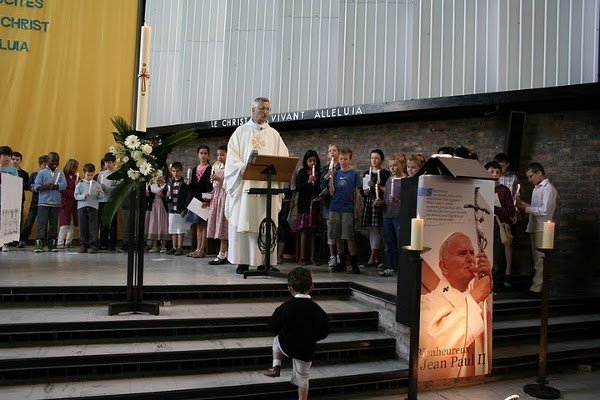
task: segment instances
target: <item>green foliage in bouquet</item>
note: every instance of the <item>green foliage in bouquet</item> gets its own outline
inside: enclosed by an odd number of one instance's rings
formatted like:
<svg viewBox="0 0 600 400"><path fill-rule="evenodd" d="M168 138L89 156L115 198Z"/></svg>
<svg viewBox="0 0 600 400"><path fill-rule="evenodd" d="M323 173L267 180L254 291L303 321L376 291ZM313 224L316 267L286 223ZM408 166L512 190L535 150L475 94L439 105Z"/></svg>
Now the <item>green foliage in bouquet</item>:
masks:
<svg viewBox="0 0 600 400"><path fill-rule="evenodd" d="M105 225L110 223L125 200L135 191L145 187L152 178L155 171L163 169L169 154L175 147L195 139L197 135L194 129L183 130L163 139L147 139L145 132L133 130L131 126L120 115L110 119L117 131L113 133L116 144L108 150L116 156L116 170L106 178L122 182L113 190L102 214L102 221Z"/></svg>

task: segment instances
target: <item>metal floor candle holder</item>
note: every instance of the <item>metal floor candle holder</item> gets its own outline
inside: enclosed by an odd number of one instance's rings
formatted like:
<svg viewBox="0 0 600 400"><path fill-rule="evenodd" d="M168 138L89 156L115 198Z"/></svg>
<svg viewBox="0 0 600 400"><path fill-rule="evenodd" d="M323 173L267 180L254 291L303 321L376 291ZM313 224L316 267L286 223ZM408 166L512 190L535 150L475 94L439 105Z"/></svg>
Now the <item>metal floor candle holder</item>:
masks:
<svg viewBox="0 0 600 400"><path fill-rule="evenodd" d="M414 293L412 307L412 314L410 326L409 379L408 395L407 400L417 400L418 388L418 357L420 329L420 304L421 282L421 272L422 270L421 255L431 250L428 246L421 249L414 249L409 246L403 246L402 250L408 253L411 265L415 268L415 278Z"/></svg>
<svg viewBox="0 0 600 400"><path fill-rule="evenodd" d="M524 385L523 391L532 397L544 399L557 399L561 397L561 392L553 387L547 386L546 373L547 349L547 340L549 308L548 277L548 266L546 262L550 258L550 254L557 252L557 249L539 248L536 249L544 254L543 279L542 287L541 308L540 339L540 347L538 369L538 376L537 383Z"/></svg>

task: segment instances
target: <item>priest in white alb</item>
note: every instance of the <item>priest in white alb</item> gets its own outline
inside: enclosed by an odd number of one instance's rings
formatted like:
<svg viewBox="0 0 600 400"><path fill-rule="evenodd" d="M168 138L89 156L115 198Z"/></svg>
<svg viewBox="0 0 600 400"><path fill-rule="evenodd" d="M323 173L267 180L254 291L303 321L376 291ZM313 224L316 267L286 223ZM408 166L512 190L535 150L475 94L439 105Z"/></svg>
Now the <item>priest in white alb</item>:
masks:
<svg viewBox="0 0 600 400"><path fill-rule="evenodd" d="M258 245L258 238L260 223L266 216L266 200L264 195L251 195L246 192L251 188L267 188L267 182L263 181L244 180L243 175L250 155L254 149L261 155L289 156L289 152L279 133L267 123L270 113L270 102L268 98L259 97L252 102L252 116L250 120L235 130L228 143L224 179L224 187L226 192L225 215L229 222L229 240L228 261L239 266L235 273L242 274L252 266L258 267L264 264L264 256L260 251ZM273 195L272 201L271 219L277 224L281 203L281 195ZM276 248L270 255L270 265L276 265ZM271 188L280 188L281 183L273 182Z"/></svg>

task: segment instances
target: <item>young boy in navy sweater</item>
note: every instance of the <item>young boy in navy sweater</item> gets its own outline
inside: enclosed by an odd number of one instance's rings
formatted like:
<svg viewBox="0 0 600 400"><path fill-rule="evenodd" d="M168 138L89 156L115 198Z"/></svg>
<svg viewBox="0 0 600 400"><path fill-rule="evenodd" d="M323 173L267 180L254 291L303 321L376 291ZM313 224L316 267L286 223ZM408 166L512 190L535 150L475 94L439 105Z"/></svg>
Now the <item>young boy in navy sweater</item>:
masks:
<svg viewBox="0 0 600 400"><path fill-rule="evenodd" d="M309 371L315 355L316 343L329 335L329 319L324 310L312 300L309 294L314 287L310 271L303 267L296 267L288 275L288 289L294 297L280 305L274 312L269 322L270 329L277 334L273 341L273 366L266 371L265 375L271 377L280 377L281 360L284 355L292 359L293 369L291 383L298 386L298 395L300 400L307 400L309 383Z"/></svg>

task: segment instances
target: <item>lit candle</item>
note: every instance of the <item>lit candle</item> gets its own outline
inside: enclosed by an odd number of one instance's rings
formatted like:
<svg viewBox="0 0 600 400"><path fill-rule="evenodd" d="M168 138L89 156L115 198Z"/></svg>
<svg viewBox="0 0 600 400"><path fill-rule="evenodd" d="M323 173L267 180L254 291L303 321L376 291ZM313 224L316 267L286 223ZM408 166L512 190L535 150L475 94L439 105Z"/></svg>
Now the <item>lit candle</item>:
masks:
<svg viewBox="0 0 600 400"><path fill-rule="evenodd" d="M390 182L390 195L393 196L394 194L394 182L395 178L392 178Z"/></svg>
<svg viewBox="0 0 600 400"><path fill-rule="evenodd" d="M140 51L139 63L137 103L136 122L136 130L145 132L147 127L149 90L148 83L150 76L150 65L151 43L152 30L150 26L144 24L141 28Z"/></svg>
<svg viewBox="0 0 600 400"><path fill-rule="evenodd" d="M423 242L423 232L424 220L418 217L411 219L411 249L416 250L422 250Z"/></svg>
<svg viewBox="0 0 600 400"><path fill-rule="evenodd" d="M515 196L518 197L520 193L520 184L517 184L517 188Z"/></svg>
<svg viewBox="0 0 600 400"><path fill-rule="evenodd" d="M100 173L99 178L100 182L99 182L101 185L104 184L104 176L101 174Z"/></svg>
<svg viewBox="0 0 600 400"><path fill-rule="evenodd" d="M549 249L553 249L554 247L554 237L555 223L549 220L545 222L544 222L543 226L542 247L542 248Z"/></svg>
<svg viewBox="0 0 600 400"><path fill-rule="evenodd" d="M80 179L80 177L79 172L76 172L76 181L77 183Z"/></svg>
<svg viewBox="0 0 600 400"><path fill-rule="evenodd" d="M333 170L334 166L334 161L333 156L330 161L329 168L329 170Z"/></svg>
<svg viewBox="0 0 600 400"><path fill-rule="evenodd" d="M313 165L312 168L312 176L315 176L315 165Z"/></svg>
<svg viewBox="0 0 600 400"><path fill-rule="evenodd" d="M376 199L379 200L379 183L376 183L375 187Z"/></svg>
<svg viewBox="0 0 600 400"><path fill-rule="evenodd" d="M187 180L189 181L191 177L191 170L192 169L188 168L187 173Z"/></svg>
<svg viewBox="0 0 600 400"><path fill-rule="evenodd" d="M58 185L58 183L60 176L61 172L59 171L57 171L57 175L54 183L56 185Z"/></svg>
<svg viewBox="0 0 600 400"><path fill-rule="evenodd" d="M381 182L380 173L382 171L378 171L377 174L377 182Z"/></svg>
<svg viewBox="0 0 600 400"><path fill-rule="evenodd" d="M372 178L372 167L369 167L369 180L373 179Z"/></svg>
<svg viewBox="0 0 600 400"><path fill-rule="evenodd" d="M89 181L89 185L88 194L92 195L91 194L92 186L92 180Z"/></svg>

